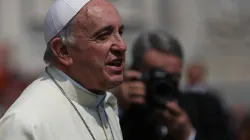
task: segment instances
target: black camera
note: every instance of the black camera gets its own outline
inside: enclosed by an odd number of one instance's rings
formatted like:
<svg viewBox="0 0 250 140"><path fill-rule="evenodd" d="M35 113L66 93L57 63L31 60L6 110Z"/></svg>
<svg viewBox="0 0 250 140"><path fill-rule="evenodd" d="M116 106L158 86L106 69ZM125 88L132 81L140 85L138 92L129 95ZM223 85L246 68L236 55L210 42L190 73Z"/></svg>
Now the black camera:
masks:
<svg viewBox="0 0 250 140"><path fill-rule="evenodd" d="M155 68L143 73L142 76L141 80L145 83L146 87L146 104L153 108L165 108L165 104L169 101L178 99L179 91L179 87L178 89L180 78L180 74L178 73L168 73L162 70L162 69Z"/></svg>

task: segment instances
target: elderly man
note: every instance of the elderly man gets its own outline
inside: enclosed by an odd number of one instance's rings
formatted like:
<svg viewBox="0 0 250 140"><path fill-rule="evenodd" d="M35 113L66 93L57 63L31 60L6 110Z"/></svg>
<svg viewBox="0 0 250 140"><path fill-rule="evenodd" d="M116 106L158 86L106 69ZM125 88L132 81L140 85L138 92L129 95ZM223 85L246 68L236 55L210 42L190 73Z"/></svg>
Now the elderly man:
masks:
<svg viewBox="0 0 250 140"><path fill-rule="evenodd" d="M0 139L3 140L105 140L121 140L122 138L119 122L116 112L117 108L116 99L113 95L105 91L122 83L123 79L123 71L126 47L121 37L123 32L123 27L120 16L113 5L105 0L57 0L50 9L45 19L45 39L48 46L44 56L45 62L49 64L42 76L32 83L6 113L0 122Z"/></svg>
<svg viewBox="0 0 250 140"><path fill-rule="evenodd" d="M198 61L195 61L188 64L187 73L187 84L185 88L184 89L185 92L194 92L202 94L205 94L206 92L213 91L212 87L209 86L206 80L207 69L203 63Z"/></svg>

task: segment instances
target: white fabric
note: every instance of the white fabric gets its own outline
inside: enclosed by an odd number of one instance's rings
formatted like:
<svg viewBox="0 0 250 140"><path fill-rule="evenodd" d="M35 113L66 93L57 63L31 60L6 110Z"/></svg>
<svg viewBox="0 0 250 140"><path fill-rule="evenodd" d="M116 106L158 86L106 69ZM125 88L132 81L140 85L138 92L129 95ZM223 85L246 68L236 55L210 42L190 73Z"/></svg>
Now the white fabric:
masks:
<svg viewBox="0 0 250 140"><path fill-rule="evenodd" d="M46 42L47 43L61 31L68 23L81 9L84 5L90 1L91 0L56 0L49 10L45 18L44 29L45 40Z"/></svg>
<svg viewBox="0 0 250 140"><path fill-rule="evenodd" d="M189 135L188 140L195 140L196 136L196 130L195 130Z"/></svg>
<svg viewBox="0 0 250 140"><path fill-rule="evenodd" d="M86 127L72 106L49 76L45 73L30 85L10 108L0 120L0 140L92 140L92 138ZM100 97L101 97L73 84L66 78L60 74L53 68L49 67L48 69L51 74L63 89L79 111L87 123L96 140L113 140L112 133L113 132L115 140L122 140L122 136L118 117L115 111L117 108L117 100L111 93L107 92L105 97L106 98L100 101Z"/></svg>
<svg viewBox="0 0 250 140"><path fill-rule="evenodd" d="M163 136L167 136L168 132L168 128L166 126L162 126L161 129L161 133ZM196 136L196 130L194 129L187 139L188 140L195 140Z"/></svg>
<svg viewBox="0 0 250 140"><path fill-rule="evenodd" d="M60 70L52 66L51 65L51 69L52 69L60 75L64 77L67 81L68 79L70 83L71 81L71 85L72 83L73 85L78 87L79 88L83 91L87 93L92 94L91 92L84 88L79 84L72 79ZM99 103L100 104L101 101L104 100L104 99L106 95L97 95L98 100L97 100L96 105L97 107Z"/></svg>
<svg viewBox="0 0 250 140"><path fill-rule="evenodd" d="M208 84L201 82L203 83L199 83L194 85L187 85L184 89L185 93L191 92L196 93L202 94L206 94L206 92L208 92L210 88L208 85Z"/></svg>

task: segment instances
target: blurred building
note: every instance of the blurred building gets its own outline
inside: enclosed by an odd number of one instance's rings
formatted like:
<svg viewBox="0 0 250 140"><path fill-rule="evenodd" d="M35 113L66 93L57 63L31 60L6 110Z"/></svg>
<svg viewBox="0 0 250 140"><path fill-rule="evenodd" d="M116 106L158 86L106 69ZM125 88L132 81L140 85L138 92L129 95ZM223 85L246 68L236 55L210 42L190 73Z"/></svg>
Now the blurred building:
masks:
<svg viewBox="0 0 250 140"><path fill-rule="evenodd" d="M250 90L250 75L248 62L250 50L250 30L248 26L250 22L249 11L250 2L247 0L239 0L235 1L229 0L112 0L118 9L122 16L126 27L124 38L128 46L127 58L127 63L131 64L130 53L130 46L138 32L143 29L157 28L161 28L166 30L178 37L184 47L186 60L192 59L196 55L202 56L206 60L209 67L209 81L224 91L223 95L228 103L232 104L240 102L250 104L250 99L248 93ZM10 40L16 45L13 49L15 50L13 68L19 69L21 73L25 74L36 73L44 69L44 65L42 58L46 45L44 41L43 32L43 20L46 13L53 0L0 0L0 38Z"/></svg>

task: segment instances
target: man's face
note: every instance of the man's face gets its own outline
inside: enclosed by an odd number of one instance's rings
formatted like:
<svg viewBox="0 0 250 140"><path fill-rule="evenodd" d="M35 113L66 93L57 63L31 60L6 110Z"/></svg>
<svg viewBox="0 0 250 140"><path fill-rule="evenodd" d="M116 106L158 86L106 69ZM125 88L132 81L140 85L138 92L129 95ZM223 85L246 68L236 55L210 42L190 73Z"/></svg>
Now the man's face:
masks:
<svg viewBox="0 0 250 140"><path fill-rule="evenodd" d="M85 6L81 10L75 18L74 35L76 39L76 43L68 50L71 56L73 61L71 67L70 72L76 81L83 85L86 88L92 90L106 90L114 87L122 83L123 79L123 73L125 60L125 56L126 46L121 36L123 32L123 27L120 16L116 9L108 2L104 0L92 0Z"/></svg>
<svg viewBox="0 0 250 140"><path fill-rule="evenodd" d="M197 83L202 81L204 76L203 67L199 64L191 64L188 69L188 80L190 84L197 84Z"/></svg>
<svg viewBox="0 0 250 140"><path fill-rule="evenodd" d="M182 69L182 65L181 60L179 57L162 52L155 49L150 49L146 51L143 58L143 64L144 70L148 70L155 67L160 68L166 71L166 72L173 73L181 73Z"/></svg>

